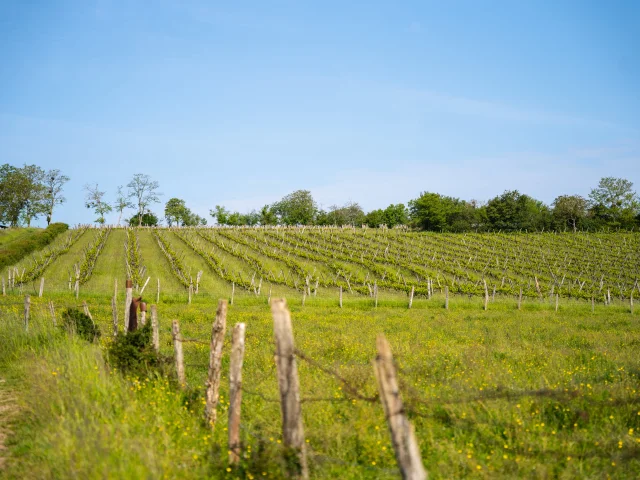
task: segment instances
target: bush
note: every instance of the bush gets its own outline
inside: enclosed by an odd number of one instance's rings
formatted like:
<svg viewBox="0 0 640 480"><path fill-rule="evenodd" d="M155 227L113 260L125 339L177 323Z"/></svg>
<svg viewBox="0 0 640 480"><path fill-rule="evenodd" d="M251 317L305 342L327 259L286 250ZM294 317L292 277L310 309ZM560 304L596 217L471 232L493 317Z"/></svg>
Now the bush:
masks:
<svg viewBox="0 0 640 480"><path fill-rule="evenodd" d="M62 328L66 329L66 330L75 332L78 336L89 342L93 342L101 336L101 332L90 317L77 309L69 308L62 314Z"/></svg>
<svg viewBox="0 0 640 480"><path fill-rule="evenodd" d="M164 367L170 363L170 358L162 356L154 350L151 340L151 327L150 323L146 323L143 327L133 332L129 332L125 335L119 334L111 344L108 350L108 360L111 365L123 372L131 374L139 377L145 376L155 370L162 372L167 369Z"/></svg>
<svg viewBox="0 0 640 480"><path fill-rule="evenodd" d="M23 258L31 253L48 245L59 235L68 230L68 225L63 223L54 223L49 225L46 229L36 232L25 238L18 239L8 244L3 248L0 249L0 269L16 263Z"/></svg>

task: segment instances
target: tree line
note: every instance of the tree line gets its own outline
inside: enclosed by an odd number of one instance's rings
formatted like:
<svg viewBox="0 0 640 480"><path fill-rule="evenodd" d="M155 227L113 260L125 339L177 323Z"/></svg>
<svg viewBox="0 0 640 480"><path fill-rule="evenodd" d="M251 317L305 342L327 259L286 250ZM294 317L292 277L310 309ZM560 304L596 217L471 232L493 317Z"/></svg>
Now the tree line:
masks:
<svg viewBox="0 0 640 480"><path fill-rule="evenodd" d="M432 192L423 192L416 198L408 201L407 205L400 203L367 212L356 202L348 202L341 206L333 205L326 209L320 208L309 190L297 190L287 195L277 202L247 213L229 210L218 204L209 212L216 224L223 225L345 225L377 227L405 227L428 231L454 232L487 231L599 230L608 228L630 230L640 227L640 200L633 188L633 183L623 178L604 177L586 198L579 195L560 195L550 205L516 190L507 191L485 202L456 198ZM5 164L0 167L0 222L15 226L23 225L30 226L34 219L46 217L47 225L51 223L55 208L66 201L62 189L70 178L56 169L47 171L35 165L13 166ZM96 184L84 184L84 205L96 214L95 223L105 224L107 213L118 212L118 226L126 209L135 209L135 214L125 220L128 225L159 225L163 220L170 226L189 226L206 225L208 220L191 211L184 200L174 197L165 202L163 219L152 211L152 206L161 202L158 182L146 174L135 174L127 185L117 187L114 200L107 201L106 193Z"/></svg>

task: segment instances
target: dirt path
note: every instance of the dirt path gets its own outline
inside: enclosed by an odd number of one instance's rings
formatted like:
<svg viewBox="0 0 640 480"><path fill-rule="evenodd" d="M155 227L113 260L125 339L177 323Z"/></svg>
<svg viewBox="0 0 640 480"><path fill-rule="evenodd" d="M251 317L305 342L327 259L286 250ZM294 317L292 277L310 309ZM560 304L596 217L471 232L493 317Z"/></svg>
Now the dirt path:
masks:
<svg viewBox="0 0 640 480"><path fill-rule="evenodd" d="M4 470L4 465L6 460L7 452L6 442L8 437L12 432L9 427L13 418L14 418L17 413L16 398L12 391L7 386L5 379L0 378L0 471Z"/></svg>

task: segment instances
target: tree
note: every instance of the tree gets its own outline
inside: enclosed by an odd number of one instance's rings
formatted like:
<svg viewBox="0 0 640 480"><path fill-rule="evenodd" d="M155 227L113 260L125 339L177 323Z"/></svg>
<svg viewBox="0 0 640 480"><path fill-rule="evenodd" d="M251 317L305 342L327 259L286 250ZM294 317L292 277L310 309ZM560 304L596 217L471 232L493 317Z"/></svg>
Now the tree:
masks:
<svg viewBox="0 0 640 480"><path fill-rule="evenodd" d="M385 217L383 209L378 209L368 212L365 216L364 221L368 226L373 228L377 228L384 224L385 224Z"/></svg>
<svg viewBox="0 0 640 480"><path fill-rule="evenodd" d="M478 206L478 202L461 200L457 198L445 196L436 193L424 192L418 198L410 201L409 204L410 214L413 225L424 230L435 231L446 231L459 232L475 230L482 226L482 211Z"/></svg>
<svg viewBox="0 0 640 480"><path fill-rule="evenodd" d="M635 217L640 209L640 201L632 188L634 184L628 180L621 178L605 177L601 179L597 188L591 190L589 195L590 203L590 210L593 215L602 220L611 227L631 228L635 222Z"/></svg>
<svg viewBox="0 0 640 480"><path fill-rule="evenodd" d="M165 204L165 218L170 227L174 224L182 226L189 226L206 225L206 220L198 215L194 214L190 209L186 207L185 201L177 198L172 198Z"/></svg>
<svg viewBox="0 0 640 480"><path fill-rule="evenodd" d="M98 216L98 218L94 221L104 226L105 220L104 215L112 211L112 206L102 200L106 192L99 190L97 182L94 186L87 184L84 187L86 192L85 203L86 208L93 209Z"/></svg>
<svg viewBox="0 0 640 480"><path fill-rule="evenodd" d="M45 199L47 219L47 226L51 223L53 212L56 205L61 205L67 200L62 194L63 185L69 181L69 177L61 174L60 170L54 169L47 172L44 179L44 184L46 189L45 194Z"/></svg>
<svg viewBox="0 0 640 480"><path fill-rule="evenodd" d="M586 217L588 204L587 200L579 195L561 195L556 198L552 204L553 209L552 214L557 225L565 229L568 225L575 233L577 230L577 225Z"/></svg>
<svg viewBox="0 0 640 480"><path fill-rule="evenodd" d="M117 225L119 226L121 221L124 209L128 208L132 208L135 206L129 201L129 197L124 193L122 186L117 186L117 192L116 201L114 206L119 215L118 218Z"/></svg>
<svg viewBox="0 0 640 480"><path fill-rule="evenodd" d="M145 211L142 216L138 214L133 215L127 222L129 226L157 226L159 223L159 219L155 214L150 211Z"/></svg>
<svg viewBox="0 0 640 480"><path fill-rule="evenodd" d="M160 203L159 196L163 194L158 192L159 184L157 181L152 181L149 175L143 174L135 174L132 180L127 184L128 190L128 197L132 199L138 210L138 226L142 226L142 216L147 210L151 203Z"/></svg>
<svg viewBox="0 0 640 480"><path fill-rule="evenodd" d="M317 205L312 196L310 191L304 190L297 190L281 199L272 206L273 211L279 216L282 222L287 225L308 225L313 223L317 210Z"/></svg>
<svg viewBox="0 0 640 480"><path fill-rule="evenodd" d="M276 214L273 210L268 204L262 207L259 213L259 221L260 225L275 225L277 222L277 218Z"/></svg>
<svg viewBox="0 0 640 480"><path fill-rule="evenodd" d="M487 217L490 225L493 229L507 230L509 231L522 229L529 230L541 230L545 228L549 228L551 221L551 214L549 209L544 203L529 196L515 191L505 191L503 194L492 199L487 203L486 210Z"/></svg>
<svg viewBox="0 0 640 480"><path fill-rule="evenodd" d="M23 220L29 227L33 219L46 212L45 197L46 190L43 183L45 173L40 167L33 165L25 165L19 168L6 164L0 167L0 220L7 222L12 226L16 226Z"/></svg>
<svg viewBox="0 0 640 480"><path fill-rule="evenodd" d="M210 215L216 220L217 224L224 225L228 224L228 218L230 213L224 206L216 205L214 209L210 211Z"/></svg>
<svg viewBox="0 0 640 480"><path fill-rule="evenodd" d="M408 211L404 204L396 204L398 205L390 204L384 211L384 217L385 223L387 227L392 228L398 225L403 225L407 224L408 220Z"/></svg>
<svg viewBox="0 0 640 480"><path fill-rule="evenodd" d="M354 202L348 202L341 207L334 205L328 208L330 212L318 211L316 224L327 225L361 225L365 220L365 216L364 212L358 203Z"/></svg>

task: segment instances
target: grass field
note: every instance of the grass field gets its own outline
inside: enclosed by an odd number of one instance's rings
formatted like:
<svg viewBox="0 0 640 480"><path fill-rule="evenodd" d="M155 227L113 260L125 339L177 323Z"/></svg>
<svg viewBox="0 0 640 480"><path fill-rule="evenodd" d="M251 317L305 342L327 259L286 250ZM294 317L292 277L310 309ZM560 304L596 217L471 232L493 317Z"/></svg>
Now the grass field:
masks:
<svg viewBox="0 0 640 480"><path fill-rule="evenodd" d="M201 293L187 306L187 296L147 229L138 232L144 264L153 280L143 296L155 303L155 278L161 278L161 297L158 305L162 353L172 355L170 320L179 319L182 335L205 343L185 343L187 390L181 391L171 374L126 379L105 362L105 351L111 341L111 299L115 277L119 281L120 323L124 301L124 233L113 230L97 262L91 279L81 288L79 301L86 300L103 335L97 346L67 336L53 328L46 301L53 300L58 316L65 306L79 305L67 288L65 275L94 235L89 230L70 251L49 267L44 298L32 297L30 333L23 333L22 295L36 292L32 286L17 288L1 298L0 365L22 412L9 445L12 456L4 473L9 478L279 478L283 477L280 415L271 319L266 290L271 283L273 297L286 296L292 315L296 347L324 368L338 372L346 384L299 358L302 409L312 478L399 478L396 464L373 373L376 334L385 333L396 359L407 414L415 428L424 464L431 478L636 478L640 475L640 355L640 315L630 313L629 300L616 295L608 305L562 296L557 310L544 282L544 297L528 296L518 311L516 295L500 292L484 311L482 296L452 293L448 310L444 309L444 295L436 289L432 297L418 295L409 311L406 292L390 284L381 289L376 309L373 297L344 288L344 308L338 308L337 285L322 286L302 303L302 293L287 283L265 282L260 295L237 287L227 320L219 419L213 433L203 420L203 397L209 352L208 343L218 298L228 298L232 287L171 231L166 237L192 274L204 270ZM247 323L242 413L244 456L240 469L227 469L226 435L230 333L236 322ZM224 237L232 253L218 252L230 272L241 272L245 281L253 271L242 252L262 261L266 272L296 275L291 258L323 274L318 283L331 282L328 264L288 252L285 241L267 251L258 244L250 250L233 231ZM391 269L391 261L367 262L363 251L364 260L346 265L356 279ZM632 255L625 277L634 278L633 253L624 250L638 237L620 236L621 255ZM308 252L327 257L325 248L309 239ZM268 243L278 234L248 232L245 238L265 236ZM548 276L534 267L539 283ZM300 232L289 238L292 252ZM409 243L424 240L407 233ZM348 392L347 385L359 392L361 399ZM516 242L538 241L522 235ZM440 281L453 281L440 271Z"/></svg>

